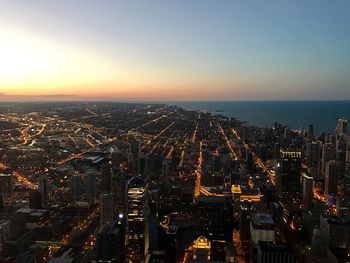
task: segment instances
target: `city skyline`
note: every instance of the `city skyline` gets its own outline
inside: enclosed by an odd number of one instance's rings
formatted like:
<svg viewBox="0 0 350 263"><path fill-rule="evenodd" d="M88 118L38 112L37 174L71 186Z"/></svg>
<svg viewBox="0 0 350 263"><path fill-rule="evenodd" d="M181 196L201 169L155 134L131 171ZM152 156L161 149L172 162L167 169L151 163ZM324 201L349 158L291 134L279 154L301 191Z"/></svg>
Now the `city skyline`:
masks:
<svg viewBox="0 0 350 263"><path fill-rule="evenodd" d="M241 1L216 3L210 1L192 2L149 1L145 3L77 1L73 3L68 1L46 2L5 1L0 12L0 88L0 100L186 100L325 100L350 99L349 78L347 71L349 64L350 29L347 25L350 21L347 12L350 3L345 1L330 2L326 1L290 2L258 2L249 3Z"/></svg>

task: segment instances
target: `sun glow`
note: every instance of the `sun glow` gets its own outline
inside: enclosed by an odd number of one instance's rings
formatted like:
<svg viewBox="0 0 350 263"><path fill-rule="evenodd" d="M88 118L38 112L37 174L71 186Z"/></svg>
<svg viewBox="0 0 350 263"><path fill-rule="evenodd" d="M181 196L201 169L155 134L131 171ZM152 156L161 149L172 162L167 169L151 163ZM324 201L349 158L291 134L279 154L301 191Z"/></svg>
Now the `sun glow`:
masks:
<svg viewBox="0 0 350 263"><path fill-rule="evenodd" d="M104 60L88 51L53 41L40 36L34 36L28 33L17 30L0 27L0 82L1 92L8 93L15 95L57 94L57 87L61 93L73 94L72 87L81 87L95 83L99 83L112 82L116 75L118 75L118 71L115 67Z"/></svg>

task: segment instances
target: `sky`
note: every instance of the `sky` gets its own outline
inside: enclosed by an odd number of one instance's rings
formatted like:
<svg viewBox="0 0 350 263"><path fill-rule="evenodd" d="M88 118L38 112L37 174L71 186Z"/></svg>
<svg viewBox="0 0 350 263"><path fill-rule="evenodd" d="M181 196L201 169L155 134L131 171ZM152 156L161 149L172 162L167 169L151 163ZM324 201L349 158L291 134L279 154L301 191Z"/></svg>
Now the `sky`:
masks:
<svg viewBox="0 0 350 263"><path fill-rule="evenodd" d="M2 0L0 11L0 100L186 100L287 100L350 99L350 0L268 0L264 1L258 0L184 0L180 1L154 0L141 1L131 0L119 1L71 0L21 0Z"/></svg>

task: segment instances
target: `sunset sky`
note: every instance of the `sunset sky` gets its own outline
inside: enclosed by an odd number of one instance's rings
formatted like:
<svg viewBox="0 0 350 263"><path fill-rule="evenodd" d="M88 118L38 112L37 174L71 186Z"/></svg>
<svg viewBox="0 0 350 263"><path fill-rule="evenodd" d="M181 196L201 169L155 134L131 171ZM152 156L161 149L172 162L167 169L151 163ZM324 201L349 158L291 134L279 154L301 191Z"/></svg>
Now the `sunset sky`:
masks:
<svg viewBox="0 0 350 263"><path fill-rule="evenodd" d="M2 0L0 11L0 100L40 99L45 100L105 99L128 100L245 100L304 99L350 99L350 0L310 0L306 1L284 0L245 0L207 1L203 0L171 1L159 0L96 1L46 0L30 1Z"/></svg>

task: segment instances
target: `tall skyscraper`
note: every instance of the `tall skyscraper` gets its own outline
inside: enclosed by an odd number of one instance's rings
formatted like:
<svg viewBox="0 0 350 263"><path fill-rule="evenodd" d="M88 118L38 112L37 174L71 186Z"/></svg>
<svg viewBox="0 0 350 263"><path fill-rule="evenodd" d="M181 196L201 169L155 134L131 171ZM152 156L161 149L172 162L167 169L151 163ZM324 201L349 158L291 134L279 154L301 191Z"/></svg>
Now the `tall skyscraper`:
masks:
<svg viewBox="0 0 350 263"><path fill-rule="evenodd" d="M102 187L107 191L111 191L112 183L112 169L110 164L108 163L103 163L101 166L101 177Z"/></svg>
<svg viewBox="0 0 350 263"><path fill-rule="evenodd" d="M337 134L347 133L347 119L343 117L339 119L337 124L336 129Z"/></svg>
<svg viewBox="0 0 350 263"><path fill-rule="evenodd" d="M116 213L122 212L126 212L127 196L127 184L126 175L124 171L123 171L118 167L114 169L112 177L112 191L114 195L114 202L115 208L114 208Z"/></svg>
<svg viewBox="0 0 350 263"><path fill-rule="evenodd" d="M49 200L49 189L47 176L43 175L39 178L38 188L40 193L41 193L42 199L42 205L43 207L47 207Z"/></svg>
<svg viewBox="0 0 350 263"><path fill-rule="evenodd" d="M93 173L87 172L85 176L86 182L86 196L89 201L94 202L95 202L96 194L96 175Z"/></svg>
<svg viewBox="0 0 350 263"><path fill-rule="evenodd" d="M138 176L131 179L128 184L128 193L127 191L128 202L128 258L135 262L142 262L145 258L148 252L149 244L149 215L148 192L148 181L143 177Z"/></svg>
<svg viewBox="0 0 350 263"><path fill-rule="evenodd" d="M220 240L224 240L225 238L226 222L227 219L230 218L229 214L227 211L226 206L225 197L221 196L198 196L195 200L195 218L196 234L197 236L202 235L207 237L211 239Z"/></svg>
<svg viewBox="0 0 350 263"><path fill-rule="evenodd" d="M113 219L114 214L113 205L113 194L111 193L101 193L100 196L100 219L100 223L101 227L107 222Z"/></svg>
<svg viewBox="0 0 350 263"><path fill-rule="evenodd" d="M41 193L38 190L34 190L30 192L29 199L29 208L34 209L41 209L42 207L42 197Z"/></svg>
<svg viewBox="0 0 350 263"><path fill-rule="evenodd" d="M325 215L320 217L320 230L322 234L323 240L321 240L325 243L325 247L335 247L346 248L348 245L348 234L349 228L350 226L348 222L341 219L335 216L329 216Z"/></svg>
<svg viewBox="0 0 350 263"><path fill-rule="evenodd" d="M134 160L138 160L139 157L141 153L141 142L139 140L135 140L135 141L130 142L129 149L129 154L130 152L133 156Z"/></svg>
<svg viewBox="0 0 350 263"><path fill-rule="evenodd" d="M303 173L302 175L303 187L303 194L302 192L303 207L307 209L310 209L312 205L313 191L313 177L308 175L307 173Z"/></svg>
<svg viewBox="0 0 350 263"><path fill-rule="evenodd" d="M72 199L73 201L77 201L80 199L82 192L82 180L80 176L81 175L72 175L69 180L70 188Z"/></svg>
<svg viewBox="0 0 350 263"><path fill-rule="evenodd" d="M320 165L321 157L321 142L319 141L309 141L307 144L306 154L307 162L308 167L314 167L318 169Z"/></svg>
<svg viewBox="0 0 350 263"><path fill-rule="evenodd" d="M250 201L241 201L240 204L240 213L239 230L240 238L244 248L247 249L249 244L250 238L250 230L251 214L255 212L256 209L253 202L249 200Z"/></svg>
<svg viewBox="0 0 350 263"><path fill-rule="evenodd" d="M281 150L280 153L279 170L277 174L277 190L280 197L285 198L292 199L300 198L301 188L300 180L301 176L301 152L292 150Z"/></svg>
<svg viewBox="0 0 350 263"><path fill-rule="evenodd" d="M7 199L12 197L13 187L12 175L10 174L0 174L0 194L2 194L3 198L3 202L6 198Z"/></svg>
<svg viewBox="0 0 350 263"><path fill-rule="evenodd" d="M163 162L162 167L162 178L164 182L164 183L168 183L169 182L170 170L170 166L171 162L167 160Z"/></svg>
<svg viewBox="0 0 350 263"><path fill-rule="evenodd" d="M98 262L102 261L105 262L125 262L125 244L126 224L125 219L122 214L117 220L110 221L101 228L97 235L96 245L97 257Z"/></svg>
<svg viewBox="0 0 350 263"><path fill-rule="evenodd" d="M337 165L336 161L332 160L330 161L328 161L326 165L325 176L325 194L329 195L330 196L335 196L337 195L338 177Z"/></svg>
<svg viewBox="0 0 350 263"><path fill-rule="evenodd" d="M334 144L329 142L330 143L327 143L323 144L322 149L322 174L324 178L325 176L326 166L327 162L331 160L335 160L336 158L336 153Z"/></svg>

